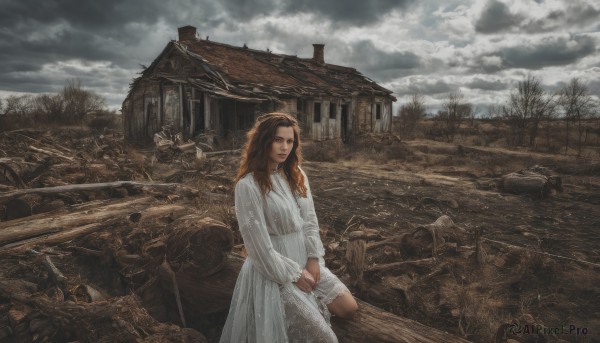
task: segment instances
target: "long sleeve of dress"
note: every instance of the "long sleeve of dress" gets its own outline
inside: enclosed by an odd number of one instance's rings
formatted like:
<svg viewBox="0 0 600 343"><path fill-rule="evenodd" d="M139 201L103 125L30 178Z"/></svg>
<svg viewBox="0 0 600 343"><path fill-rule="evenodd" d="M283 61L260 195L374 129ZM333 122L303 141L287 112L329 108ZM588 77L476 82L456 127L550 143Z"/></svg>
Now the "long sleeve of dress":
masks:
<svg viewBox="0 0 600 343"><path fill-rule="evenodd" d="M325 255L324 249L320 235L319 225L314 206L313 198L308 179L303 170L302 172L307 190L307 205L304 225L305 237L306 237L305 242L308 257L320 258Z"/></svg>
<svg viewBox="0 0 600 343"><path fill-rule="evenodd" d="M257 268L265 277L279 284L284 284L297 281L300 276L302 269L299 264L275 251L272 245L267 228L262 205L263 201L260 189L251 176L238 180L235 191L235 208L240 230L248 256L251 260L253 266Z"/></svg>

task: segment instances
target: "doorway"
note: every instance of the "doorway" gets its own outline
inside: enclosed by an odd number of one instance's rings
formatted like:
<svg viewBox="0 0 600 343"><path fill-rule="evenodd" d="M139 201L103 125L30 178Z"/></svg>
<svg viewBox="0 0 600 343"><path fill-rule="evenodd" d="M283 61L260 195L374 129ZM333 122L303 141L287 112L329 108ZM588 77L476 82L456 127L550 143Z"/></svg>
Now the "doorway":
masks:
<svg viewBox="0 0 600 343"><path fill-rule="evenodd" d="M343 142L346 142L347 140L348 118L348 105L346 104L342 104L341 107L341 138Z"/></svg>

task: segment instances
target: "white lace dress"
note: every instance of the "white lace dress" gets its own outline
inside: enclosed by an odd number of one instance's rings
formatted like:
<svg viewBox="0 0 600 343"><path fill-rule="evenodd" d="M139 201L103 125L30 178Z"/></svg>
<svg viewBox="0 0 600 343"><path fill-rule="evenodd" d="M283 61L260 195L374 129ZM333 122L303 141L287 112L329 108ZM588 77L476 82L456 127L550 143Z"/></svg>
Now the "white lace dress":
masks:
<svg viewBox="0 0 600 343"><path fill-rule="evenodd" d="M326 304L330 303L338 296L350 290L324 265L323 258L324 252L308 180L303 173L308 191L307 199L293 195L283 171L281 171L270 174L273 190L264 197L252 174L247 175L237 183L235 190L235 207L240 229L248 255L237 279L227 320L223 330L220 342L248 343L261 342L337 342L337 338L331 329ZM310 294L305 293L293 284L299 277L309 257L319 257L321 277L320 281Z"/></svg>

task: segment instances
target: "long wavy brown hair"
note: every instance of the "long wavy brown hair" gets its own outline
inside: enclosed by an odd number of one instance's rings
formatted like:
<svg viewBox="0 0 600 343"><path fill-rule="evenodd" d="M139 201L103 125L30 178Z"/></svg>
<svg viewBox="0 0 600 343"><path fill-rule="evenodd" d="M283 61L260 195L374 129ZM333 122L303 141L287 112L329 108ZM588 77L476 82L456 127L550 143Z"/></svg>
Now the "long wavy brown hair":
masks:
<svg viewBox="0 0 600 343"><path fill-rule="evenodd" d="M302 160L300 136L300 131L298 123L296 119L290 115L284 113L274 112L258 117L253 127L247 134L247 141L243 150L242 158L238 172L234 179L235 183L252 171L254 178L265 196L272 188L270 177L269 162L269 156L276 133L278 127L292 127L294 134L294 141L292 149L288 157L283 164L282 169L293 192L303 197L307 197L307 189L299 165Z"/></svg>

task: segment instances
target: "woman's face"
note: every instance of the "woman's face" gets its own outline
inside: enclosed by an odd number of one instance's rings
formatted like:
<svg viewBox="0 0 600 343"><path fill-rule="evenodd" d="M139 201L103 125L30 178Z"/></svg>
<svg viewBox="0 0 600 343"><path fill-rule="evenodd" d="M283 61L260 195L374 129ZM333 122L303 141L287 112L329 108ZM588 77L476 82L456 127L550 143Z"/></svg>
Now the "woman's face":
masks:
<svg viewBox="0 0 600 343"><path fill-rule="evenodd" d="M269 166L272 171L277 167L277 164L285 162L291 151L293 147L294 141L294 131L292 127L279 126L277 129L274 140L273 140L269 154Z"/></svg>

